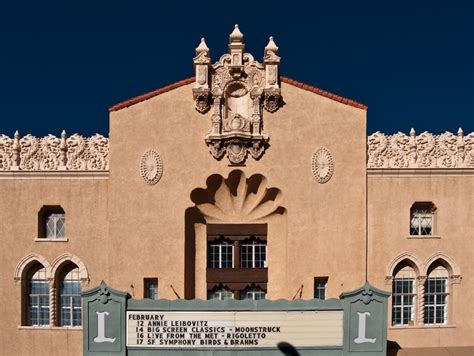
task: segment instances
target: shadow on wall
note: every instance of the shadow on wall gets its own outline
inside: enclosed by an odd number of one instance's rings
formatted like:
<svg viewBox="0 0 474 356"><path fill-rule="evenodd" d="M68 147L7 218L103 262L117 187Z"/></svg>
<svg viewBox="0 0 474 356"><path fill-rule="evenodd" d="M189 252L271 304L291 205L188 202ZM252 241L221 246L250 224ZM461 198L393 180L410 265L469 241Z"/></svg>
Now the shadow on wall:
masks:
<svg viewBox="0 0 474 356"><path fill-rule="evenodd" d="M387 356L396 356L401 348L399 344L397 342L393 341L387 340Z"/></svg>

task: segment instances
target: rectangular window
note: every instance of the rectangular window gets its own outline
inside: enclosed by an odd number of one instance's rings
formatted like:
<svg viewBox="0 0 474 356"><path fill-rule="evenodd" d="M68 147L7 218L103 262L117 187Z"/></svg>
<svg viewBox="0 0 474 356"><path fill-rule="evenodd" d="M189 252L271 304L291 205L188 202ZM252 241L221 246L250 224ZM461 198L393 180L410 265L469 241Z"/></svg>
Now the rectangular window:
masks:
<svg viewBox="0 0 474 356"><path fill-rule="evenodd" d="M326 291L328 279L328 277L315 277L314 282L314 298L323 300L326 299Z"/></svg>
<svg viewBox="0 0 474 356"><path fill-rule="evenodd" d="M228 243L223 243L209 244L208 267L211 268L233 268L233 245Z"/></svg>
<svg viewBox="0 0 474 356"><path fill-rule="evenodd" d="M35 326L45 326L49 325L49 286L47 280L30 280L30 291L28 301L28 308L29 312L28 319L28 325Z"/></svg>
<svg viewBox="0 0 474 356"><path fill-rule="evenodd" d="M427 236L433 234L434 219L434 215L435 209L434 204L430 203L415 203L412 207L410 211L410 235L415 236Z"/></svg>
<svg viewBox="0 0 474 356"><path fill-rule="evenodd" d="M81 326L81 309L80 284L80 280L64 280L61 287L60 294L60 307L61 311L60 320L60 326Z"/></svg>
<svg viewBox="0 0 474 356"><path fill-rule="evenodd" d="M407 325L412 324L414 319L415 297L415 286L414 279L408 278L396 278L393 280L392 291L392 325Z"/></svg>
<svg viewBox="0 0 474 356"><path fill-rule="evenodd" d="M241 244L241 268L266 268L266 244L260 243L253 243L249 244Z"/></svg>
<svg viewBox="0 0 474 356"><path fill-rule="evenodd" d="M447 324L447 301L448 297L447 284L447 278L427 278L425 283L424 306L424 324Z"/></svg>
<svg viewBox="0 0 474 356"><path fill-rule="evenodd" d="M145 278L144 281L144 298L153 299L158 299L158 279L156 278Z"/></svg>

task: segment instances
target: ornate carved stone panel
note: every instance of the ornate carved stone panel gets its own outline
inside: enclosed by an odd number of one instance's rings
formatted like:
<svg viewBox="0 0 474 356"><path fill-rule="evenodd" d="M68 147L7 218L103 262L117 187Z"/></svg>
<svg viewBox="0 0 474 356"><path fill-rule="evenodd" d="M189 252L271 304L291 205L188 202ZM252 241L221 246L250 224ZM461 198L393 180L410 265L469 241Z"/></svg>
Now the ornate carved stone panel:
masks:
<svg viewBox="0 0 474 356"><path fill-rule="evenodd" d="M474 132L464 136L462 129L458 130L457 135L448 132L438 135L434 135L426 131L417 136L415 130L411 129L409 136L399 132L393 135L387 135L377 132L368 137L368 157L367 168L374 168L474 168Z"/></svg>
<svg viewBox="0 0 474 356"><path fill-rule="evenodd" d="M152 149L145 152L141 159L140 164L140 174L144 180L146 184L152 185L156 184L161 178L163 171L163 163L159 153Z"/></svg>
<svg viewBox="0 0 474 356"><path fill-rule="evenodd" d="M33 136L29 134L21 138L17 131L12 138L4 135L0 135L0 171L14 170L29 171L50 171L61 170L84 171L99 171L108 170L109 166L108 161L109 143L107 138L99 134L89 137L85 137L75 134L68 138L64 130L59 137L49 135L41 138Z"/></svg>
<svg viewBox="0 0 474 356"><path fill-rule="evenodd" d="M313 153L312 158L312 162L311 166L313 175L316 181L322 184L328 182L331 178L333 174L334 170L334 162L331 154L329 150L323 147L318 149Z"/></svg>
<svg viewBox="0 0 474 356"><path fill-rule="evenodd" d="M263 108L272 113L279 108L281 102L278 69L280 58L277 54L278 48L271 36L268 44L265 48L263 64L255 60L251 54L244 52L243 36L237 25L230 35L229 53L223 55L215 64L211 65L210 52L203 38L196 50L196 56L194 60L196 75L196 80L193 90L193 96L196 103L196 110L202 113L211 112L211 128L204 138L214 158L221 159L225 154L233 165L244 163L249 153L255 159L259 159L263 154L267 146L268 136L263 130Z"/></svg>

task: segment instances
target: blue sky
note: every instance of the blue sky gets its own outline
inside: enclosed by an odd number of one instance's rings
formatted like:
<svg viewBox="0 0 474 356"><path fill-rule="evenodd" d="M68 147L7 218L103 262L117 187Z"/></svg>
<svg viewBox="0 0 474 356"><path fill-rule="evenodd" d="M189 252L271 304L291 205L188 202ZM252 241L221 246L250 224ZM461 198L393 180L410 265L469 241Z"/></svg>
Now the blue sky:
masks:
<svg viewBox="0 0 474 356"><path fill-rule="evenodd" d="M236 22L244 33L247 51L260 60L269 35L273 35L282 56L281 74L355 100L368 105L368 132L408 132L412 126L419 133L426 130L436 133L463 128L465 133L474 131L474 1L401 1L274 2L222 1L172 2L146 1L19 2L0 5L0 132L11 136L17 128L22 135L29 133L40 136L50 133L59 135L63 128L70 134L77 132L87 136L97 132L108 136L108 106L193 75L192 59L200 38L205 37L214 62L227 50L228 36Z"/></svg>

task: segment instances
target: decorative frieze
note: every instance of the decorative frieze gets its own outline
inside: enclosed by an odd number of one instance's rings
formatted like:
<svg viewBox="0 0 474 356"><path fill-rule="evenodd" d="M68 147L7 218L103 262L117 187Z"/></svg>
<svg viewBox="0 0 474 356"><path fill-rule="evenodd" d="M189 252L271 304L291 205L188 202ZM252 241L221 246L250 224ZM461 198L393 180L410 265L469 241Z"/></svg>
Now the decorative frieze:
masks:
<svg viewBox="0 0 474 356"><path fill-rule="evenodd" d="M109 148L108 138L98 134L88 137L84 137L77 134L67 137L66 132L62 132L60 138L50 134L50 135L40 138L33 136L29 134L25 136L21 137L17 130L12 138L5 135L0 135L0 171L52 171L59 170L82 171L101 171L108 170L109 166L108 158Z"/></svg>
<svg viewBox="0 0 474 356"><path fill-rule="evenodd" d="M211 128L204 138L212 156L219 160L226 154L231 164L240 164L244 163L249 153L254 159L260 159L268 145L268 135L263 132L263 109L272 112L276 111L281 104L278 68L280 60L278 49L271 36L264 52L263 64L256 61L251 54L244 52L243 35L236 24L234 29L230 36L229 53L223 55L215 64L211 64L210 52L203 38L197 48L194 63L196 74L196 80L193 90L193 97L196 103L196 110L203 114L210 110Z"/></svg>
<svg viewBox="0 0 474 356"><path fill-rule="evenodd" d="M465 136L460 127L456 135L452 133L448 132L438 135L434 135L426 131L416 136L415 129L411 129L409 136L400 132L392 135L386 135L380 132L376 132L368 137L368 157L367 168L374 168L474 168L474 132Z"/></svg>

